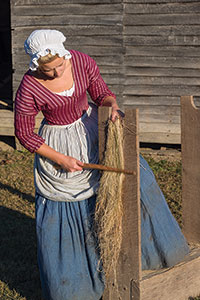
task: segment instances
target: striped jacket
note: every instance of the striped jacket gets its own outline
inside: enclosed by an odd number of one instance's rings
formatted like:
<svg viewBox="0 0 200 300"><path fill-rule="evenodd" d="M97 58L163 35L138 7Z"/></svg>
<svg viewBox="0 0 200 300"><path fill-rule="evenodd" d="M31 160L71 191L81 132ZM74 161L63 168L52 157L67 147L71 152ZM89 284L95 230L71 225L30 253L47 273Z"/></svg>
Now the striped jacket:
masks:
<svg viewBox="0 0 200 300"><path fill-rule="evenodd" d="M110 96L116 97L108 88L101 76L97 65L93 59L87 55L71 49L72 58L71 59L75 89L72 96L63 96L53 93L33 77L29 71L25 74L17 91L15 101L15 134L23 146L31 152L34 152L46 141L35 133L34 134L35 118L39 111L42 111L47 123L51 125L63 125L70 124L81 117L88 107L87 91L91 98L98 106L102 105L105 97Z"/></svg>

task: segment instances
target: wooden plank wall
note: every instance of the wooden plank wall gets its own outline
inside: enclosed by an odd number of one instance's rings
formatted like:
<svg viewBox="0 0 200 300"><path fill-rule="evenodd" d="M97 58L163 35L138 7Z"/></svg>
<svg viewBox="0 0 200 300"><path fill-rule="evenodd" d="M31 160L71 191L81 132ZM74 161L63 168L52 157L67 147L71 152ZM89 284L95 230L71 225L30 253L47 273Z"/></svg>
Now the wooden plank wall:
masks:
<svg viewBox="0 0 200 300"><path fill-rule="evenodd" d="M196 0L60 0L11 0L12 51L13 57L13 67L15 71L13 77L13 87L15 92L23 74L28 66L28 57L24 54L23 43L26 37L36 28L55 28L62 31L67 37L66 45L67 49L75 49L87 53L97 61L104 79L108 85L116 94L121 107L139 108L139 125L140 141L144 142L171 143L180 144L180 95L194 95L199 103L200 89L199 85L200 79L200 53L199 49L200 41L200 1Z"/></svg>
<svg viewBox="0 0 200 300"><path fill-rule="evenodd" d="M123 105L128 106L133 105L139 108L140 132L143 132L139 139L145 142L180 143L180 95L200 95L200 74L199 70L200 66L200 1L196 0L124 0L124 35L125 57L124 61L126 78L125 79L124 98Z"/></svg>

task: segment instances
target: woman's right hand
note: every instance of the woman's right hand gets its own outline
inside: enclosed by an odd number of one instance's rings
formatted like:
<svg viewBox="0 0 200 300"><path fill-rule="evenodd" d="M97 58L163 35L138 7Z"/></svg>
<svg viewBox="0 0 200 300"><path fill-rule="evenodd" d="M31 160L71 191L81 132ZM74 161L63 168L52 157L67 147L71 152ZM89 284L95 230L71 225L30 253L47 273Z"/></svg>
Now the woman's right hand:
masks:
<svg viewBox="0 0 200 300"><path fill-rule="evenodd" d="M61 169L61 168L69 172L82 171L82 167L84 164L80 161L70 156L65 155L58 152L53 149L44 143L39 147L41 148L37 149L36 153L47 158L51 160L55 163L54 166L57 169Z"/></svg>
<svg viewBox="0 0 200 300"><path fill-rule="evenodd" d="M70 156L66 156L64 154L62 160L59 164L60 168L61 168L69 172L83 171L82 170L83 163L80 161Z"/></svg>

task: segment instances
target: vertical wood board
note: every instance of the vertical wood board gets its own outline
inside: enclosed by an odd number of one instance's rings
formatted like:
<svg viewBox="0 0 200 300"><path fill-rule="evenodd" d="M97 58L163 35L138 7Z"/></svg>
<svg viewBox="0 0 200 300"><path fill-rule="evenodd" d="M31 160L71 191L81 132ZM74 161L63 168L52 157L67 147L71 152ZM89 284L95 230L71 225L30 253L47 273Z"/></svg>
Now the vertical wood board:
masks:
<svg viewBox="0 0 200 300"><path fill-rule="evenodd" d="M200 243L200 110L195 107L192 96L182 96L181 99L181 134L182 156L182 189L183 223L183 231L186 238L189 242L196 243Z"/></svg>
<svg viewBox="0 0 200 300"><path fill-rule="evenodd" d="M135 170L135 175L127 176L126 174L123 190L123 206L124 210L123 223L123 235L121 255L121 264L119 269L119 273L122 277L118 280L123 280L125 286L127 286L130 294L126 293L123 287L122 300L140 300L141 261L141 231L140 208L140 190L139 157L139 148L138 125L138 109L129 109L125 109L124 132L124 153L125 169Z"/></svg>

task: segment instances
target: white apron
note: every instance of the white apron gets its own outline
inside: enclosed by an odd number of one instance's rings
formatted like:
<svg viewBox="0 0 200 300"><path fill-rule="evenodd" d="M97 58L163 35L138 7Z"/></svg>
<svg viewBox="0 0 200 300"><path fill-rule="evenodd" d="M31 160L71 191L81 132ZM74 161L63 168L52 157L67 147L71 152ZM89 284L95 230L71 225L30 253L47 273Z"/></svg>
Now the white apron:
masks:
<svg viewBox="0 0 200 300"><path fill-rule="evenodd" d="M48 125L43 122L39 130L39 135L45 139L45 143L57 151L65 155L71 156L85 163L98 163L98 109L95 105L90 104L89 108L82 117L71 124L67 125ZM48 199L56 201L78 201L86 199L90 197L96 193L98 188L100 175L97 170L86 170L74 172L68 172L62 169L56 169L53 162L46 158L37 154L35 155L34 174L36 192Z"/></svg>

